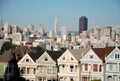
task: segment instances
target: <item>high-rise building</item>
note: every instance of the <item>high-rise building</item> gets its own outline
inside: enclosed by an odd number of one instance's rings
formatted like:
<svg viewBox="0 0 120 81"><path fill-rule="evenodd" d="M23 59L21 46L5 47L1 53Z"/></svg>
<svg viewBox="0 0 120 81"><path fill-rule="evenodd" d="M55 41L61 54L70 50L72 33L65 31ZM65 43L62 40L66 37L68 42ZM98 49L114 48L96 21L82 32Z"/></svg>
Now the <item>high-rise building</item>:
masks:
<svg viewBox="0 0 120 81"><path fill-rule="evenodd" d="M67 29L64 25L61 29L61 34L62 40L66 40L67 36Z"/></svg>
<svg viewBox="0 0 120 81"><path fill-rule="evenodd" d="M29 23L28 30L29 28L29 32L34 32L34 25L30 24Z"/></svg>
<svg viewBox="0 0 120 81"><path fill-rule="evenodd" d="M58 26L57 17L55 17L54 29L54 33L55 37L58 36Z"/></svg>
<svg viewBox="0 0 120 81"><path fill-rule="evenodd" d="M63 34L67 35L67 29L64 25L62 28L61 26L61 35L65 35Z"/></svg>
<svg viewBox="0 0 120 81"><path fill-rule="evenodd" d="M51 29L48 34L49 37L52 38L54 37L54 33Z"/></svg>
<svg viewBox="0 0 120 81"><path fill-rule="evenodd" d="M109 37L111 38L112 27L108 26L107 27L103 27L101 32L102 36Z"/></svg>
<svg viewBox="0 0 120 81"><path fill-rule="evenodd" d="M7 21L4 26L4 33L12 34L10 33L12 33L12 29L9 23Z"/></svg>
<svg viewBox="0 0 120 81"><path fill-rule="evenodd" d="M79 33L82 33L82 31L86 31L88 28L88 18L85 17L87 16L81 16L79 19Z"/></svg>
<svg viewBox="0 0 120 81"><path fill-rule="evenodd" d="M120 26L117 26L116 29L116 33L119 37L120 35Z"/></svg>
<svg viewBox="0 0 120 81"><path fill-rule="evenodd" d="M100 40L101 34L101 28L98 26L97 25L94 29L94 36L95 38Z"/></svg>
<svg viewBox="0 0 120 81"><path fill-rule="evenodd" d="M38 29L38 33L42 35L44 35L44 29L42 25L40 25Z"/></svg>
<svg viewBox="0 0 120 81"><path fill-rule="evenodd" d="M15 33L22 31L21 30L17 25L13 25L12 28L12 34Z"/></svg>

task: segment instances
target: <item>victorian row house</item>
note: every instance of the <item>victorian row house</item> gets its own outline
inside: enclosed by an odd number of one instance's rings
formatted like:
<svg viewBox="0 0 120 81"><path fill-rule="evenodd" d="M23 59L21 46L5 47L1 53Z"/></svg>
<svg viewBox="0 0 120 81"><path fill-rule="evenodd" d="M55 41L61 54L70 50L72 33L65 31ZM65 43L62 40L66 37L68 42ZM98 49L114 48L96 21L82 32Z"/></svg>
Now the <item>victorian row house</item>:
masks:
<svg viewBox="0 0 120 81"><path fill-rule="evenodd" d="M64 51L45 51L37 53L26 53L21 59L18 63L18 66L20 70L20 75L30 81L90 81L94 80L105 81L120 81L120 48L118 47L107 47L103 48L98 48L72 49L68 49ZM2 69L1 64L5 64L2 62L0 64L0 69L1 67ZM11 73L9 70L9 74ZM7 68L7 69L11 70L8 68ZM1 73L1 69L0 71ZM2 73L4 73L3 71Z"/></svg>
<svg viewBox="0 0 120 81"><path fill-rule="evenodd" d="M26 80L33 81L57 81L58 77L57 78L58 68L57 61L58 57L60 57L62 55L63 51L43 51L45 52L37 53L26 53L24 57L18 62L18 66L19 66L21 73L21 77L22 75L25 79L26 77Z"/></svg>

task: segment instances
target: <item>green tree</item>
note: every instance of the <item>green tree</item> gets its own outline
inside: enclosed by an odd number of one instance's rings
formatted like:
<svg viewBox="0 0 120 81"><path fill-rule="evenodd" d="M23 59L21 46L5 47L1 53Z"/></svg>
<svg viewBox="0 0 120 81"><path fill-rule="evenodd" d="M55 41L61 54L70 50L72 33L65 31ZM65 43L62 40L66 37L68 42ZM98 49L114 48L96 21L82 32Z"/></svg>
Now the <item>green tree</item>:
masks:
<svg viewBox="0 0 120 81"><path fill-rule="evenodd" d="M2 46L0 52L0 54L3 54L4 51L7 50L15 48L15 44L14 46L11 42L5 42Z"/></svg>
<svg viewBox="0 0 120 81"><path fill-rule="evenodd" d="M33 52L40 52L46 50L39 46L36 47L33 47L31 48Z"/></svg>

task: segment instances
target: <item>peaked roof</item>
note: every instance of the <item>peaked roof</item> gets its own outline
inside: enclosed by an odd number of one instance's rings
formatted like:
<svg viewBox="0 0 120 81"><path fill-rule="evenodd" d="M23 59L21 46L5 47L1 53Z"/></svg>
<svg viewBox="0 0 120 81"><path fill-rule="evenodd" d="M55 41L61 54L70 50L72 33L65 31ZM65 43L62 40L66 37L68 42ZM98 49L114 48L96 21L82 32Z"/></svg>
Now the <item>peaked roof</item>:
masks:
<svg viewBox="0 0 120 81"><path fill-rule="evenodd" d="M82 58L82 56L91 48L85 48L81 49L69 49L69 50L75 58L76 58L79 62L80 58Z"/></svg>
<svg viewBox="0 0 120 81"><path fill-rule="evenodd" d="M92 48L92 49L102 61L105 61L105 57L111 53L115 48L116 47L106 47L104 48Z"/></svg>
<svg viewBox="0 0 120 81"><path fill-rule="evenodd" d="M65 51L66 50L63 50L59 51L47 51L47 52L54 61L57 62L57 60Z"/></svg>
<svg viewBox="0 0 120 81"><path fill-rule="evenodd" d="M35 63L36 61L44 52L45 51L43 51L36 53L28 53L33 60Z"/></svg>

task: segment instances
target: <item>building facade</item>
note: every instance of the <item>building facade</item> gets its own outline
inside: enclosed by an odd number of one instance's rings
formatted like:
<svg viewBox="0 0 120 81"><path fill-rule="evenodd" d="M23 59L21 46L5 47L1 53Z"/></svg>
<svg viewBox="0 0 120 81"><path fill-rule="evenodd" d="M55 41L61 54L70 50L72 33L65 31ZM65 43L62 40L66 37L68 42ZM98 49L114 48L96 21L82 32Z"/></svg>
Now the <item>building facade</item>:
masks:
<svg viewBox="0 0 120 81"><path fill-rule="evenodd" d="M86 31L88 28L88 18L84 17L86 16L81 16L79 19L79 33L82 33L82 31Z"/></svg>
<svg viewBox="0 0 120 81"><path fill-rule="evenodd" d="M58 69L59 67L58 76L58 81L80 81L80 72L79 74L80 71L79 62L78 58L79 60L81 56L81 54L80 50L66 50L62 55L62 57L61 55L59 59L58 57Z"/></svg>
<svg viewBox="0 0 120 81"><path fill-rule="evenodd" d="M105 81L120 81L120 50L117 46L108 56L107 54L105 61L106 66L105 70L106 69L105 73L106 77L105 75Z"/></svg>

